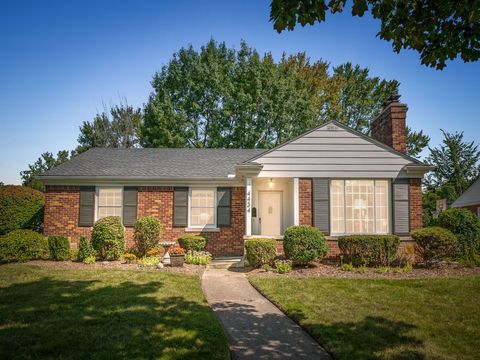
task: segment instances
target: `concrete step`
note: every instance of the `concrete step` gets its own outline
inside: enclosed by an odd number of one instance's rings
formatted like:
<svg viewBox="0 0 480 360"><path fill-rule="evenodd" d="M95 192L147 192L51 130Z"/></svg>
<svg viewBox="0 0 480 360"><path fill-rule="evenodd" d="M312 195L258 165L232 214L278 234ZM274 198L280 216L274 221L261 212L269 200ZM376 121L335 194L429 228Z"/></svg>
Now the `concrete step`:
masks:
<svg viewBox="0 0 480 360"><path fill-rule="evenodd" d="M210 264L207 265L208 268L215 269L241 268L245 267L244 266L244 258L242 257L217 257L212 260Z"/></svg>

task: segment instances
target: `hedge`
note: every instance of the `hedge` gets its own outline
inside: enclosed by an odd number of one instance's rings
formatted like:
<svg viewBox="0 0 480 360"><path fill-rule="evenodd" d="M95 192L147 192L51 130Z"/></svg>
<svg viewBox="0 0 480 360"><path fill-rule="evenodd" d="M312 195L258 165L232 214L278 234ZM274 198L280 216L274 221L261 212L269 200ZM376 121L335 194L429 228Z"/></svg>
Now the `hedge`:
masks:
<svg viewBox="0 0 480 360"><path fill-rule="evenodd" d="M458 247L458 242L456 236L450 231L441 227L428 227L413 231L411 235L416 243L415 248L417 253L422 259L427 266L431 265L433 261L446 259L454 256Z"/></svg>
<svg viewBox="0 0 480 360"><path fill-rule="evenodd" d="M258 238L254 239L250 239L245 241L245 245L246 255L248 262L252 267L259 267L266 264L272 264L275 258L276 254L276 240L269 238Z"/></svg>
<svg viewBox="0 0 480 360"><path fill-rule="evenodd" d="M43 226L43 211L45 202L44 193L31 188L23 186L6 185L0 187L0 235L6 234L14 230L21 229L27 229L41 231Z"/></svg>
<svg viewBox="0 0 480 360"><path fill-rule="evenodd" d="M96 256L96 252L93 247L90 241L84 236L80 237L78 253L77 254L77 260L82 262L86 262L89 263L95 260Z"/></svg>
<svg viewBox="0 0 480 360"><path fill-rule="evenodd" d="M23 262L36 259L48 259L48 245L47 241L43 235L31 230L15 230L0 238L0 262L13 262L18 261Z"/></svg>
<svg viewBox="0 0 480 360"><path fill-rule="evenodd" d="M195 251L203 251L207 245L208 239L204 236L188 234L184 234L179 237L178 240L179 246L188 251L190 250Z"/></svg>
<svg viewBox="0 0 480 360"><path fill-rule="evenodd" d="M328 246L323 233L317 228L305 225L301 225L299 226L294 226L290 227L285 231L283 245L286 258L292 260L295 265L306 265L315 260L320 260L327 254Z"/></svg>
<svg viewBox="0 0 480 360"><path fill-rule="evenodd" d="M60 261L64 261L70 259L70 246L69 241L66 237L60 236L48 236L48 244L50 256L53 260Z"/></svg>
<svg viewBox="0 0 480 360"><path fill-rule="evenodd" d="M343 262L351 263L355 266L367 265L376 266L389 266L392 261L395 257L399 247L400 241L399 237L395 235L350 235L348 236L340 236L338 239L338 245L340 250L340 254L343 258Z"/></svg>
<svg viewBox="0 0 480 360"><path fill-rule="evenodd" d="M153 249L157 247L162 235L162 226L158 218L151 216L153 217L144 217L137 220L134 227L134 241L137 249L142 256L146 254L148 250Z"/></svg>
<svg viewBox="0 0 480 360"><path fill-rule="evenodd" d="M109 216L99 220L94 224L92 232L92 245L101 260L118 260L123 254L125 250L125 230L121 221L121 218L116 216Z"/></svg>

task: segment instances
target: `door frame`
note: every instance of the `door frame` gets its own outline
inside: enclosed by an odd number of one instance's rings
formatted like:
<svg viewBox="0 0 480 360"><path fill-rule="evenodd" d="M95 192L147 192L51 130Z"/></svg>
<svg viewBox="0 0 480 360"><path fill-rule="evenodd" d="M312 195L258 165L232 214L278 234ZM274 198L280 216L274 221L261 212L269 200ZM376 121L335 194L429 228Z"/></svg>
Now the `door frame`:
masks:
<svg viewBox="0 0 480 360"><path fill-rule="evenodd" d="M258 215L259 219L260 219L262 203L261 202L261 193L278 193L280 196L280 234L277 235L283 235L283 204L283 190L258 190L258 210L259 208ZM259 235L264 236L277 236L273 234L263 234L262 231L262 225L260 220L259 222Z"/></svg>

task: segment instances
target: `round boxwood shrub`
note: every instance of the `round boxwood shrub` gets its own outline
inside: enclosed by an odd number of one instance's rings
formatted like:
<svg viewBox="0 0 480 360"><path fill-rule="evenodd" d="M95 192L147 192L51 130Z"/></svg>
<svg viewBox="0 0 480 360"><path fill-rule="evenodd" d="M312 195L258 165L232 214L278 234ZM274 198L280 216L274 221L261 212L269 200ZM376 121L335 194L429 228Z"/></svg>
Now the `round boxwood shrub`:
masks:
<svg viewBox="0 0 480 360"><path fill-rule="evenodd" d="M245 241L245 245L246 255L248 261L251 266L255 267L259 267L266 264L272 264L275 258L276 254L276 240L268 238L258 238L256 239L250 239Z"/></svg>
<svg viewBox="0 0 480 360"><path fill-rule="evenodd" d="M454 256L458 246L457 237L450 231L441 227L428 227L415 230L410 234L416 243L415 247L417 253L427 266L431 265L433 261L440 260Z"/></svg>
<svg viewBox="0 0 480 360"><path fill-rule="evenodd" d="M162 235L162 226L158 218L154 217L144 217L137 220L135 224L134 231L134 241L137 249L142 256L146 254L148 250L153 249L157 247Z"/></svg>
<svg viewBox="0 0 480 360"><path fill-rule="evenodd" d="M43 212L45 200L43 193L34 189L23 186L5 185L7 186L0 186L0 235L6 234L14 230L21 229L41 230L43 225Z"/></svg>
<svg viewBox="0 0 480 360"><path fill-rule="evenodd" d="M0 262L13 262L18 261L22 262L37 259L44 259L48 258L48 245L47 241L43 235L31 230L15 230L0 238Z"/></svg>
<svg viewBox="0 0 480 360"><path fill-rule="evenodd" d="M109 216L99 220L94 224L92 232L92 245L99 258L103 260L118 260L123 254L125 250L125 230L121 221L121 218L117 216Z"/></svg>
<svg viewBox="0 0 480 360"><path fill-rule="evenodd" d="M301 265L306 265L315 260L319 260L326 255L328 250L327 243L323 234L320 230L314 227L303 225L299 226L292 226L285 231L283 245L286 258L292 260L294 264Z"/></svg>
<svg viewBox="0 0 480 360"><path fill-rule="evenodd" d="M190 250L195 251L203 251L205 248L207 244L208 240L206 237L198 235L184 234L178 238L178 240L179 246L188 251Z"/></svg>
<svg viewBox="0 0 480 360"><path fill-rule="evenodd" d="M50 256L53 260L60 261L70 260L70 246L69 241L66 237L60 236L48 236L48 245Z"/></svg>
<svg viewBox="0 0 480 360"><path fill-rule="evenodd" d="M466 258L475 258L476 255L480 254L480 219L472 212L466 209L460 208L451 208L442 212L441 212L438 218L438 226L445 228L449 230L456 235L459 244L458 249L458 256Z"/></svg>

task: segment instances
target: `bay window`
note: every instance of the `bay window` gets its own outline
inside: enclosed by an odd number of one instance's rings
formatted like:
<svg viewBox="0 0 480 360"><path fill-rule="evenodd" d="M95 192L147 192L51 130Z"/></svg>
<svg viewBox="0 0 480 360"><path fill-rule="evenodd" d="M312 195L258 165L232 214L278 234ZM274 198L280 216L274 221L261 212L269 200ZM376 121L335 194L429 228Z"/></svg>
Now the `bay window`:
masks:
<svg viewBox="0 0 480 360"><path fill-rule="evenodd" d="M109 216L122 216L122 194L123 190L122 188L104 187L99 187L98 190L97 215L97 220Z"/></svg>
<svg viewBox="0 0 480 360"><path fill-rule="evenodd" d="M330 184L330 198L331 234L385 234L389 232L389 191L388 180L332 180Z"/></svg>
<svg viewBox="0 0 480 360"><path fill-rule="evenodd" d="M216 213L215 209L216 199L216 189L191 189L190 194L190 227L216 227Z"/></svg>

